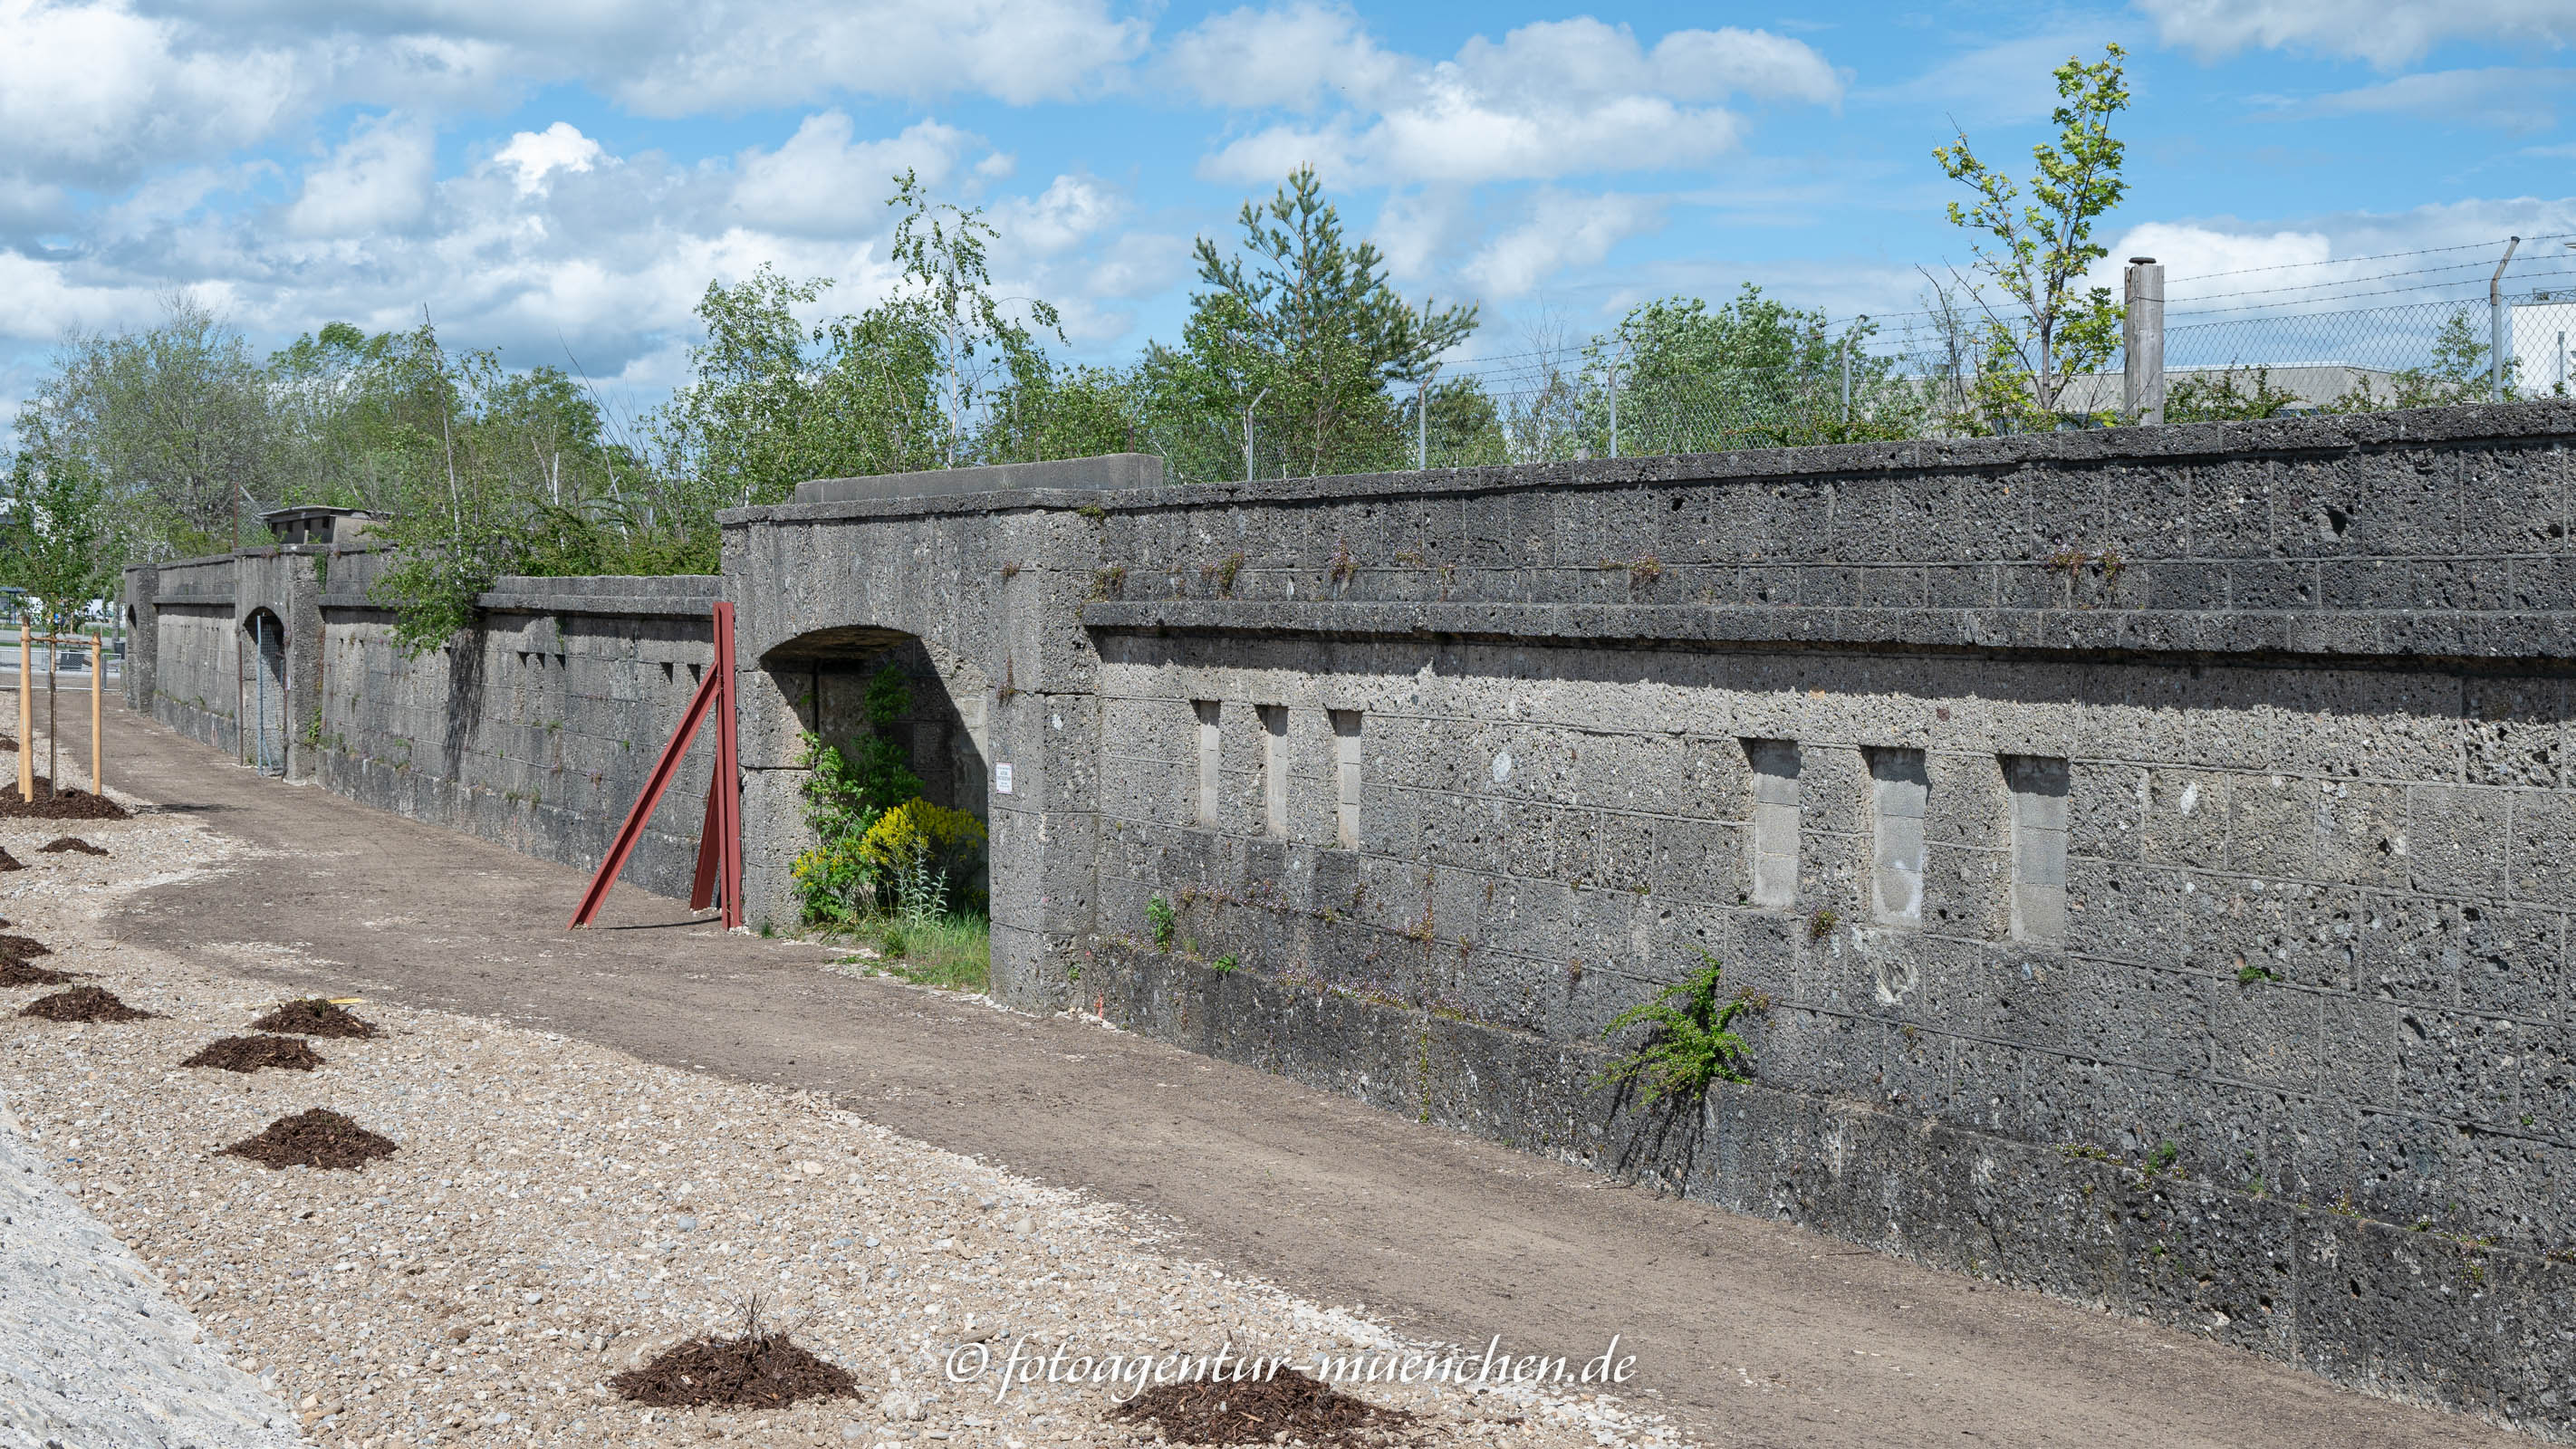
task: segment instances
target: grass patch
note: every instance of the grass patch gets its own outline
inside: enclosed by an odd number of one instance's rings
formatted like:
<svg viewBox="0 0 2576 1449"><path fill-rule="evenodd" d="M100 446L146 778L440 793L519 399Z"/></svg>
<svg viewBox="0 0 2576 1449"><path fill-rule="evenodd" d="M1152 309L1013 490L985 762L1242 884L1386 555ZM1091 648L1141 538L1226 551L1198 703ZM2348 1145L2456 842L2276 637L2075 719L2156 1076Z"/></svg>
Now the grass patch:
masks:
<svg viewBox="0 0 2576 1449"><path fill-rule="evenodd" d="M950 913L910 922L894 915L870 918L850 930L849 937L876 947L884 958L877 964L885 971L916 984L977 993L986 992L989 982L990 930L988 917L980 913Z"/></svg>

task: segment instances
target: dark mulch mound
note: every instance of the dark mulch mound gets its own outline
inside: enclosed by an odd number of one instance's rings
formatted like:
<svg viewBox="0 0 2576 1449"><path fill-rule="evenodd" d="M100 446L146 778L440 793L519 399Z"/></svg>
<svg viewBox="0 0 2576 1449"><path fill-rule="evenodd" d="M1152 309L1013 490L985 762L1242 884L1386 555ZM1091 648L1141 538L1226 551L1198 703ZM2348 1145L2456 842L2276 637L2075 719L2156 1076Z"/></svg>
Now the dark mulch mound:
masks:
<svg viewBox="0 0 2576 1449"><path fill-rule="evenodd" d="M1355 1446L1363 1443L1363 1433L1396 1431L1415 1417L1404 1411L1380 1407L1341 1393L1295 1369L1282 1369L1267 1380L1189 1382L1160 1385L1111 1410L1112 1417L1144 1420L1174 1441L1213 1445L1269 1444L1280 1434L1318 1446Z"/></svg>
<svg viewBox="0 0 2576 1449"><path fill-rule="evenodd" d="M364 1039L383 1035L381 1029L325 999L313 998L287 1002L251 1023L255 1030L318 1037Z"/></svg>
<svg viewBox="0 0 2576 1449"><path fill-rule="evenodd" d="M123 1022L153 1018L159 1015L129 1007L110 991L96 987L75 987L36 999L19 1012L20 1016L63 1022Z"/></svg>
<svg viewBox="0 0 2576 1449"><path fill-rule="evenodd" d="M75 836L65 836L57 839L39 848L38 853L78 853L103 857L110 854L106 849Z"/></svg>
<svg viewBox="0 0 2576 1449"><path fill-rule="evenodd" d="M226 1037L213 1042L180 1064L184 1067L221 1069L249 1074L267 1067L310 1072L325 1062L301 1037L272 1035Z"/></svg>
<svg viewBox="0 0 2576 1449"><path fill-rule="evenodd" d="M0 988L6 988L65 984L74 979L71 973L37 966L21 958L0 956Z"/></svg>
<svg viewBox="0 0 2576 1449"><path fill-rule="evenodd" d="M369 1160L391 1156L399 1149L393 1141L363 1128L344 1115L318 1108L278 1120L258 1135L221 1149L224 1154L243 1157L275 1170L298 1165L326 1169L356 1169Z"/></svg>
<svg viewBox="0 0 2576 1449"><path fill-rule="evenodd" d="M55 790L48 776L36 775L32 803L20 796L14 779L0 784L0 817L59 819L124 820L132 817L129 811L106 798L72 789Z"/></svg>
<svg viewBox="0 0 2576 1449"><path fill-rule="evenodd" d="M0 848L0 871L11 871L25 869L24 864L19 861L4 848Z"/></svg>
<svg viewBox="0 0 2576 1449"><path fill-rule="evenodd" d="M859 1389L849 1373L794 1344L786 1334L761 1331L755 1314L742 1335L728 1338L706 1336L680 1343L641 1367L615 1375L609 1385L628 1400L652 1406L675 1408L714 1406L766 1409L783 1408L802 1398L856 1397Z"/></svg>
<svg viewBox="0 0 2576 1449"><path fill-rule="evenodd" d="M0 956L25 959L51 954L50 948L33 938L22 935L0 935Z"/></svg>

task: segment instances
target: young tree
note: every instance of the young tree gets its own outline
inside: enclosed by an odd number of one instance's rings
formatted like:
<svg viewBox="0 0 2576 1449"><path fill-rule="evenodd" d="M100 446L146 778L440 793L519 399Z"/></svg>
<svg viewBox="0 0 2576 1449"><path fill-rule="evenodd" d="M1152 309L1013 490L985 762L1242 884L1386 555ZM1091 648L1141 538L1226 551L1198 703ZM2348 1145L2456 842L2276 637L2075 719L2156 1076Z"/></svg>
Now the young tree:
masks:
<svg viewBox="0 0 2576 1449"><path fill-rule="evenodd" d="M895 178L898 193L887 204L903 209L890 252L903 266L911 295L903 300L926 313L933 332L946 405L941 440L946 467L956 467L987 380L1002 371L1025 371L1043 362L1030 328L1007 314L1004 299L992 295L986 243L999 237L980 211L932 200L910 168ZM1063 342L1059 311L1044 300L1023 299L1033 322Z"/></svg>
<svg viewBox="0 0 2576 1449"><path fill-rule="evenodd" d="M2120 174L2125 145L2110 134L2110 118L2130 103L2121 64L2126 52L2114 42L2094 64L2073 56L2053 72L2060 101L2051 114L2058 140L2033 147L2035 171L2025 184L1979 160L1962 130L1955 145L1935 148L1934 155L1947 176L1968 186L1974 199L1946 207L1949 222L1992 239L1974 242L1980 278L1962 278L1965 289L1987 315L1984 380L1990 422L2006 426L2049 425L2061 411L2060 401L2070 378L2102 367L2117 346L2122 315L2108 288L2077 286L2088 267L2108 254L2093 238L2094 223L2122 200L2128 186Z"/></svg>
<svg viewBox="0 0 2576 1449"><path fill-rule="evenodd" d="M1300 166L1266 206L1247 202L1241 210L1242 255L1229 258L1207 237L1196 243L1201 283L1179 349L1148 348L1147 381L1172 404L1238 418L1253 408L1275 428L1287 465L1308 473L1391 465L1402 453L1396 402L1388 387L1416 381L1477 326L1476 306L1409 305L1387 283L1383 256L1368 242L1350 245L1312 167Z"/></svg>
<svg viewBox="0 0 2576 1449"><path fill-rule="evenodd" d="M41 633L58 635L74 631L93 604L108 594L115 583L119 556L108 511L108 490L94 470L82 461L21 451L12 461L0 500L0 579L19 589L22 614ZM45 779L57 779L56 647L47 647L47 757ZM33 741L21 740L18 747L31 751Z"/></svg>

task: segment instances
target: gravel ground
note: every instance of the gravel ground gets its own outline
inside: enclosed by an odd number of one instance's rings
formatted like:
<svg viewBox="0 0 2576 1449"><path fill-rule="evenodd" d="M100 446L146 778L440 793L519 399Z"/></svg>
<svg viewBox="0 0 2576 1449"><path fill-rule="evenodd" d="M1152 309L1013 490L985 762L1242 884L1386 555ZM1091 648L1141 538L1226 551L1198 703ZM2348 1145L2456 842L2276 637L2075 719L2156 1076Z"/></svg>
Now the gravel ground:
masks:
<svg viewBox="0 0 2576 1449"><path fill-rule="evenodd" d="M43 1141L30 1138L5 1106L0 1106L0 1329L0 1443L8 1449L101 1445L141 1449L283 1449L299 1440L283 1400L206 1348L196 1323L120 1242L51 1180Z"/></svg>
<svg viewBox="0 0 2576 1449"><path fill-rule="evenodd" d="M274 1004L262 986L105 942L99 913L127 891L245 854L184 817L146 815L130 823L78 823L110 856L32 855L60 827L0 825L0 844L32 865L0 877L0 912L57 950L46 963L77 971L163 1019L87 1027L0 1016L0 1089L53 1151L48 1169L171 1287L234 1367L275 1383L322 1445L688 1444L720 1439L822 1447L932 1439L978 1445L1122 1444L1153 1436L1107 1420L1108 1386L950 1384L942 1367L956 1351L1087 1355L1248 1350L1311 1363L1317 1355L1411 1348L1379 1324L1158 1252L1155 1226L1125 1211L902 1138L814 1095L740 1084L489 1021L359 1002L385 1038L314 1041L327 1064L313 1073L180 1070L175 1063ZM774 1411L645 1410L612 1396L604 1380L693 1334L737 1328L755 1294L762 1320L855 1374L865 1396ZM1358 1392L1424 1416L1407 1442L1554 1446L1674 1443L1675 1432L1606 1394L1385 1383ZM214 1151L308 1107L329 1107L400 1143L399 1154L355 1172L271 1171ZM1546 1345L1579 1366L1599 1345ZM9 1013L38 991L0 992Z"/></svg>

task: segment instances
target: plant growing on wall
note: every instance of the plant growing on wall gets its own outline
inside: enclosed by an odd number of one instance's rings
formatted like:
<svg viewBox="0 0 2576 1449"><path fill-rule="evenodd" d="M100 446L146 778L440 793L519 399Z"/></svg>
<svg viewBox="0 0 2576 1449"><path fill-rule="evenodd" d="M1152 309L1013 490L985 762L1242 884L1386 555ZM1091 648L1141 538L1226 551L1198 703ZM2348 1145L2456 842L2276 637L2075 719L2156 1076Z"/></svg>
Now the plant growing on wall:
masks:
<svg viewBox="0 0 2576 1449"><path fill-rule="evenodd" d="M1608 1065L1594 1082L1601 1087L1643 1083L1651 1101L1698 1098L1714 1080L1747 1082L1745 1042L1728 1029L1743 1012L1758 1009L1761 998L1743 994L1719 1003L1720 961L1704 948L1698 948L1703 968L1648 1001L1623 1012L1604 1028L1604 1040L1641 1024L1653 1028L1644 1045Z"/></svg>

